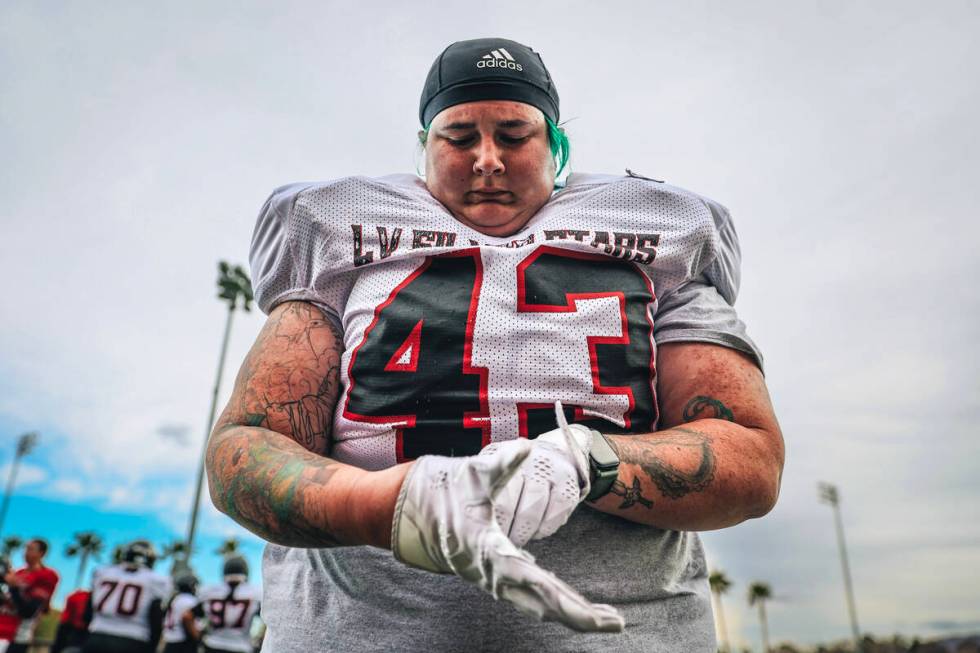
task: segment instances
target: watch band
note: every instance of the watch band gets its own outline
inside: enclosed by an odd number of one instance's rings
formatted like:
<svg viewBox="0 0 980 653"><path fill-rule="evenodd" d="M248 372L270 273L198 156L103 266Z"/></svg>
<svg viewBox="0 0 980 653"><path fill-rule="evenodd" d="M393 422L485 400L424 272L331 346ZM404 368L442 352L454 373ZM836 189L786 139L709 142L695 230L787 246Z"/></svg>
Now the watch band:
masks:
<svg viewBox="0 0 980 653"><path fill-rule="evenodd" d="M593 429L592 434L593 440L589 455L590 471L590 491L585 500L594 501L608 493L618 477L619 459L615 451L604 436Z"/></svg>

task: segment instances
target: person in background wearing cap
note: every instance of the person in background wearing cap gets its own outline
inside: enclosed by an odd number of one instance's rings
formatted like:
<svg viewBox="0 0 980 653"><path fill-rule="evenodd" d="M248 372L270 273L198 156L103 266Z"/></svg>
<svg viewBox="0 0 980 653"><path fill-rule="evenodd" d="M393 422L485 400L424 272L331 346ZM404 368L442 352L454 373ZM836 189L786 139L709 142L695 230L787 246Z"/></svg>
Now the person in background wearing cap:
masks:
<svg viewBox="0 0 980 653"><path fill-rule="evenodd" d="M569 142L559 127L559 94L539 54L504 38L454 42L436 58L425 82L420 107L426 174L346 179L278 188L263 207L253 236L251 262L257 302L270 317L241 368L232 397L209 439L206 462L215 506L269 541L264 558L265 651L716 651L704 552L695 531L723 528L769 512L777 498L783 461L783 440L761 374L761 355L733 309L739 278L739 248L728 211L709 199L641 176L571 174L562 186L555 183L567 160Z"/></svg>

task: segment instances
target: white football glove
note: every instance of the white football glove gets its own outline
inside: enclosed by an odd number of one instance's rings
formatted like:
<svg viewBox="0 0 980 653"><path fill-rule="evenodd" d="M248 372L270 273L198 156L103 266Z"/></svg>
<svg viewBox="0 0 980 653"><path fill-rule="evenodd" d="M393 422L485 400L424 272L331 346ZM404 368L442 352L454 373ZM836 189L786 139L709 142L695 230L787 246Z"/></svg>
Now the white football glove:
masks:
<svg viewBox="0 0 980 653"><path fill-rule="evenodd" d="M567 423L560 402L556 402L556 416L559 428L540 435L531 442L531 453L518 470L494 498L494 510L497 523L515 545L522 548L529 540L549 537L565 524L574 510L590 491L590 477L588 457L592 442L592 430L580 425ZM493 443L482 450L481 455L493 454L497 449L507 443Z"/></svg>
<svg viewBox="0 0 980 653"><path fill-rule="evenodd" d="M439 573L453 573L490 593L495 599L508 601L521 611L542 620L557 621L578 631L622 631L624 619L612 606L591 603L552 573L540 568L529 553L516 547L501 530L494 518L493 500L495 495L515 473L531 452L532 446L527 440L519 439L501 444L493 454L456 458L424 456L417 459L402 484L393 518L392 547L395 558L406 564Z"/></svg>

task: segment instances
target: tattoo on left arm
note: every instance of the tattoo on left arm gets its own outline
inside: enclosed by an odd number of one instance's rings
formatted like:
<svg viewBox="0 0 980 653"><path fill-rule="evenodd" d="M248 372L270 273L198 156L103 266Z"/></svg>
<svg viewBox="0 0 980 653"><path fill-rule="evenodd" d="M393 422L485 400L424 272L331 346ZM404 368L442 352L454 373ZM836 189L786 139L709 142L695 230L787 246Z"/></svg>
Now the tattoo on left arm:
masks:
<svg viewBox="0 0 980 653"><path fill-rule="evenodd" d="M710 418L721 419L734 422L735 420L733 411L720 401L712 397L700 395L693 398L686 404L683 410L683 418L685 422L689 422L699 419L706 419Z"/></svg>
<svg viewBox="0 0 980 653"><path fill-rule="evenodd" d="M629 507L638 503L643 506L649 509L653 508L653 502L642 496L641 489L641 484L638 477L634 477L632 487L628 488L623 482L616 480L610 490L611 493L623 497L623 501L619 508L621 509Z"/></svg>
<svg viewBox="0 0 980 653"><path fill-rule="evenodd" d="M699 431L681 427L676 428L639 440L632 440L622 437L609 439L610 445L616 450L621 462L636 464L642 469L666 498L679 499L691 493L704 491L714 479L716 463L709 436ZM688 457L694 468L691 472L681 468L675 463L668 462L660 452L672 448L672 458L677 462L679 455Z"/></svg>

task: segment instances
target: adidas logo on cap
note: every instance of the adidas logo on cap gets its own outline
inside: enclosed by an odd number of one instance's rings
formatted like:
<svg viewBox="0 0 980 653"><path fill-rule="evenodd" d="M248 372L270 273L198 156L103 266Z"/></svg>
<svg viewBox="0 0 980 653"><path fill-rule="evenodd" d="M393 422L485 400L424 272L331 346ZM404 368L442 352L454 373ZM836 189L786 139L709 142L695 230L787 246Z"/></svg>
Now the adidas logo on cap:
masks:
<svg viewBox="0 0 980 653"><path fill-rule="evenodd" d="M490 53L484 55L475 65L479 68L506 68L518 71L523 71L523 66L515 61L512 55L505 48L493 49Z"/></svg>

